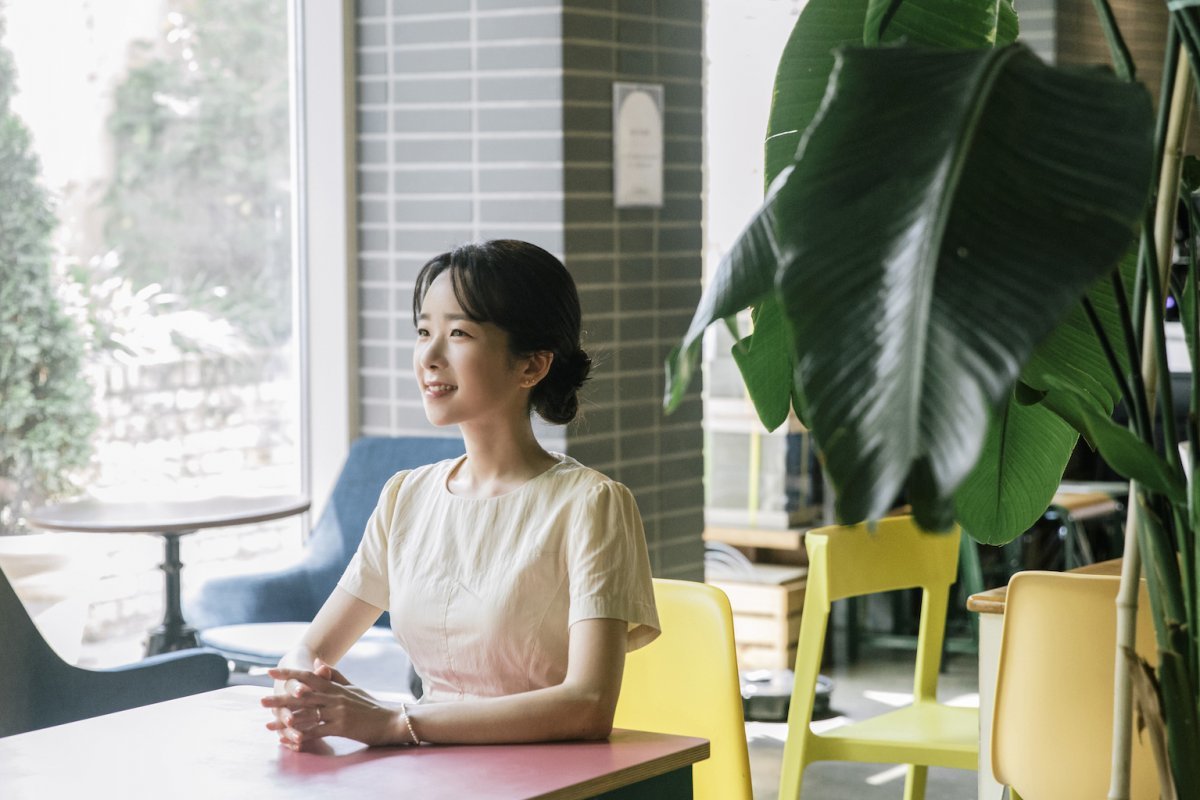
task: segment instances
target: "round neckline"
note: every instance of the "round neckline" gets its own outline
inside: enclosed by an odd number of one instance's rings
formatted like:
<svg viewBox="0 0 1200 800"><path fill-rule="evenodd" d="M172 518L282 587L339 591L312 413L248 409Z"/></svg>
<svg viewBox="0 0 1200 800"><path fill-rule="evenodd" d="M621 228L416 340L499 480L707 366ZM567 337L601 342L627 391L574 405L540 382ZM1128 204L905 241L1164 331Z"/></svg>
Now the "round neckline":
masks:
<svg viewBox="0 0 1200 800"><path fill-rule="evenodd" d="M504 493L488 497L467 497L453 493L449 488L448 483L450 476L458 469L468 456L464 454L455 459L438 482L441 492L446 496L461 502L482 502L497 501L516 496L525 491L530 486L544 477L567 463L567 455L552 451L546 451L557 460L544 470L513 489Z"/></svg>

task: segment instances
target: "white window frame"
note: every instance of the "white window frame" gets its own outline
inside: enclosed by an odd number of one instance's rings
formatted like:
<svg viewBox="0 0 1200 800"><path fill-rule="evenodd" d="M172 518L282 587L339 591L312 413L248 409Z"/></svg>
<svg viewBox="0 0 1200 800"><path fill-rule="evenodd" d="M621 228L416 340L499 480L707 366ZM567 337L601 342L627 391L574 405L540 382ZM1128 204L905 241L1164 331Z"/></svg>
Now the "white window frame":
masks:
<svg viewBox="0 0 1200 800"><path fill-rule="evenodd" d="M352 0L295 0L292 6L293 41L298 49L295 67L292 146L296 189L293 209L299 296L296 305L299 316L302 441L301 451L303 491L312 498L312 519L322 513L358 427L357 354L357 261L355 203L355 105L354 6Z"/></svg>

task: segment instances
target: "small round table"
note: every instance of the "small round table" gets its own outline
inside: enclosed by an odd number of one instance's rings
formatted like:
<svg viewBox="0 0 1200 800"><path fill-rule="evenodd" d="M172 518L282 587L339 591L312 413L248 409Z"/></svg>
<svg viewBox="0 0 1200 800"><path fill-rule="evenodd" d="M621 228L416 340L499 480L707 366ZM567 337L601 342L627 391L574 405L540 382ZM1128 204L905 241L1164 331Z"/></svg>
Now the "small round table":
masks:
<svg viewBox="0 0 1200 800"><path fill-rule="evenodd" d="M165 555L161 568L165 576L165 611L162 623L151 631L146 650L147 655L198 647L196 631L186 624L181 611L179 538L199 530L263 522L292 516L306 511L310 504L308 498L297 495L252 497L217 497L200 500L127 502L108 502L92 499L37 508L29 516L30 525L49 530L95 533L153 533L164 539Z"/></svg>

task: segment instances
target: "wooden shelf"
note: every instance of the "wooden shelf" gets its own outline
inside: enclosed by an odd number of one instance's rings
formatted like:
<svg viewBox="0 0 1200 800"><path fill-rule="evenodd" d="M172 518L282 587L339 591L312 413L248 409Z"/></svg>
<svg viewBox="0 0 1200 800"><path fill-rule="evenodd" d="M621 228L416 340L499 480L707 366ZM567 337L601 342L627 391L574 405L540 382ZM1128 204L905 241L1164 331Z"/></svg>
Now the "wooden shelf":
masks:
<svg viewBox="0 0 1200 800"><path fill-rule="evenodd" d="M720 542L737 547L758 548L793 551L804 551L804 534L811 528L773 529L738 528L707 526L703 533L703 540Z"/></svg>

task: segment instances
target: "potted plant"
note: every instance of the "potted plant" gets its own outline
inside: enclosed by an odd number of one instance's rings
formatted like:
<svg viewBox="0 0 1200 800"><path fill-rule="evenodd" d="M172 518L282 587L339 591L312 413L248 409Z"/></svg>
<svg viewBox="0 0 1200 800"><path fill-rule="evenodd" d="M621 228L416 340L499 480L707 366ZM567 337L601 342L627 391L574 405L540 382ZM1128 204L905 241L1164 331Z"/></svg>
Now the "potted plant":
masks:
<svg viewBox="0 0 1200 800"><path fill-rule="evenodd" d="M689 331L668 361L667 406L674 405L695 370L700 338L706 326L752 307L753 329L733 349L749 393L766 427L775 428L793 408L813 432L844 523L878 519L903 488L921 525L944 530L956 519L978 539L998 544L1018 536L1047 508L1079 433L1133 484L1123 597L1135 594L1139 551L1144 556L1161 661L1142 709L1147 720L1165 720L1166 758L1159 771L1180 797L1200 796L1197 622L1200 498L1178 455L1163 342L1162 301L1169 290L1183 309L1193 367L1192 420L1196 419L1197 270L1194 257L1186 286L1166 281L1180 182L1178 144L1193 83L1186 66L1200 55L1200 12L1176 3L1157 123L1147 91L1132 81L1133 66L1105 1L1096 1L1117 71L1049 67L1016 42L1018 20L1009 0L809 0L781 58L766 145L767 198L707 285ZM1112 798L1127 797L1128 743L1117 741ZM1119 636L1133 651L1127 601ZM1117 403L1130 410L1128 428L1111 419ZM1128 681L1118 678L1118 695L1128 697ZM1200 449L1193 421L1191 460Z"/></svg>

